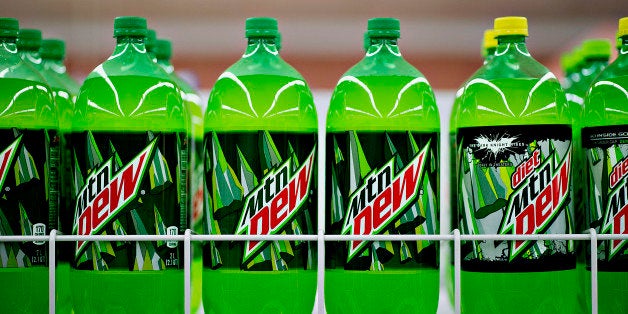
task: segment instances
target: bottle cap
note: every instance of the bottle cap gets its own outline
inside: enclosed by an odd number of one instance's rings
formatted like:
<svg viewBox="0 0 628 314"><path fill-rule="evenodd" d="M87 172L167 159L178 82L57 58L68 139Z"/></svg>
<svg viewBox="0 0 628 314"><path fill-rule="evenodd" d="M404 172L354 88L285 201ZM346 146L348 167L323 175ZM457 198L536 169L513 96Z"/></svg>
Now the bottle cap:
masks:
<svg viewBox="0 0 628 314"><path fill-rule="evenodd" d="M280 51L282 47L282 36L280 32L277 32L277 36L275 38L275 44L277 51Z"/></svg>
<svg viewBox="0 0 628 314"><path fill-rule="evenodd" d="M153 52L155 56L158 60L169 60L171 57L172 51L171 42L170 40L162 39L156 39L155 44L154 42Z"/></svg>
<svg viewBox="0 0 628 314"><path fill-rule="evenodd" d="M5 37L16 37L18 36L19 28L19 23L17 19L13 18L1 17L0 20L0 36Z"/></svg>
<svg viewBox="0 0 628 314"><path fill-rule="evenodd" d="M514 35L519 35L528 36L528 29L527 20L525 17L509 16L507 17L499 17L494 20L494 26L495 36Z"/></svg>
<svg viewBox="0 0 628 314"><path fill-rule="evenodd" d="M367 27L367 36L371 38L377 37L390 38L400 38L400 23L398 19L392 18L379 17L377 18L373 18L368 20Z"/></svg>
<svg viewBox="0 0 628 314"><path fill-rule="evenodd" d="M251 17L246 20L245 25L245 37L249 38L254 37L269 37L276 38L278 33L278 24L276 18L266 17Z"/></svg>
<svg viewBox="0 0 628 314"><path fill-rule="evenodd" d="M20 29L18 35L17 44L18 50L37 50L41 47L42 35L41 31L37 29Z"/></svg>
<svg viewBox="0 0 628 314"><path fill-rule="evenodd" d="M488 29L484 31L482 50L483 55L486 56L489 49L496 48L498 44L495 33L496 32L492 29Z"/></svg>
<svg viewBox="0 0 628 314"><path fill-rule="evenodd" d="M626 35L628 35L628 17L624 17L620 19L619 18L618 26L618 30L617 37L622 37Z"/></svg>
<svg viewBox="0 0 628 314"><path fill-rule="evenodd" d="M65 44L62 40L58 39L44 39L41 44L40 52L41 58L51 59L55 59L60 60L64 58L65 54Z"/></svg>
<svg viewBox="0 0 628 314"><path fill-rule="evenodd" d="M132 16L122 16L114 18L114 37L123 36L146 36L147 30L147 24L146 19L142 17Z"/></svg>
<svg viewBox="0 0 628 314"><path fill-rule="evenodd" d="M157 38L156 31L153 29L147 29L145 45L148 52L154 52L154 49Z"/></svg>
<svg viewBox="0 0 628 314"><path fill-rule="evenodd" d="M604 58L609 59L611 54L611 43L606 39L590 39L582 42L581 47L581 53L583 59L592 58Z"/></svg>

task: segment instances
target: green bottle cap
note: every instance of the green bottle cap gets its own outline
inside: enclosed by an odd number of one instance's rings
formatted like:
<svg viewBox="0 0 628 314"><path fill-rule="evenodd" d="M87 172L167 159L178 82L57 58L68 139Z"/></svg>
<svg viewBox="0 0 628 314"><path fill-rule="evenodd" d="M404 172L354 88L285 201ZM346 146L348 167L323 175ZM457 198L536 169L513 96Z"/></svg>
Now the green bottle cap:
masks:
<svg viewBox="0 0 628 314"><path fill-rule="evenodd" d="M528 36L528 30L527 19L524 17L510 16L505 17L499 17L494 20L494 29L496 36L513 35L519 35Z"/></svg>
<svg viewBox="0 0 628 314"><path fill-rule="evenodd" d="M280 51L282 47L282 36L280 32L277 32L277 35L275 39L275 44L277 51Z"/></svg>
<svg viewBox="0 0 628 314"><path fill-rule="evenodd" d="M19 23L17 19L13 18L1 17L0 20L0 36L3 37L16 37L18 36L19 28Z"/></svg>
<svg viewBox="0 0 628 314"><path fill-rule="evenodd" d="M581 53L583 59L592 58L602 58L609 59L611 54L611 43L606 39L590 39L582 42L581 47Z"/></svg>
<svg viewBox="0 0 628 314"><path fill-rule="evenodd" d="M40 30L36 29L20 29L18 35L17 44L18 50L38 50L41 46L42 38L42 34Z"/></svg>
<svg viewBox="0 0 628 314"><path fill-rule="evenodd" d="M156 43L157 38L156 31L153 29L147 29L146 36L146 40L145 45L148 52L154 52L154 48Z"/></svg>
<svg viewBox="0 0 628 314"><path fill-rule="evenodd" d="M368 49L370 45L370 37L368 35L368 31L363 34L363 47L365 51L368 51Z"/></svg>
<svg viewBox="0 0 628 314"><path fill-rule="evenodd" d="M573 66L572 62L573 58L573 52L569 51L564 53L560 56L560 66L562 70L564 73L568 73L572 71L573 70Z"/></svg>
<svg viewBox="0 0 628 314"><path fill-rule="evenodd" d="M384 38L400 38L400 23L398 19L394 18L388 18L380 17L378 18L373 18L368 20L367 27L367 36L371 38L377 37Z"/></svg>
<svg viewBox="0 0 628 314"><path fill-rule="evenodd" d="M114 18L114 37L125 36L146 36L147 30L147 24L146 19L142 17L132 16L122 16Z"/></svg>
<svg viewBox="0 0 628 314"><path fill-rule="evenodd" d="M574 47L571 53L570 63L572 70L577 70L578 67L582 65L580 64L584 61L582 52L582 48L581 46L577 46L575 47Z"/></svg>
<svg viewBox="0 0 628 314"><path fill-rule="evenodd" d="M157 39L154 44L153 52L155 56L158 60L169 60L171 57L172 52L171 41L164 39Z"/></svg>
<svg viewBox="0 0 628 314"><path fill-rule="evenodd" d="M58 39L44 39L41 44L40 52L41 58L60 60L64 58L65 54L65 44L62 40Z"/></svg>
<svg viewBox="0 0 628 314"><path fill-rule="evenodd" d="M245 25L245 37L249 38L254 37L269 37L276 38L278 33L278 24L276 18L266 17L251 17L246 20Z"/></svg>

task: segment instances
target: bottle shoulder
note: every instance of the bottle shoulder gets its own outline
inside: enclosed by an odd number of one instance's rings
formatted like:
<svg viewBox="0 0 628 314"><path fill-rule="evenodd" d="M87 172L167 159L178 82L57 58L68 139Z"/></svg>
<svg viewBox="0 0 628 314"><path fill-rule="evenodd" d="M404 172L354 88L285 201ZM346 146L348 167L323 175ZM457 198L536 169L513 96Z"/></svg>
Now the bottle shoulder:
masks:
<svg viewBox="0 0 628 314"><path fill-rule="evenodd" d="M57 116L51 90L45 83L22 78L2 77L0 80L0 128L12 127L35 128L57 128Z"/></svg>
<svg viewBox="0 0 628 314"><path fill-rule="evenodd" d="M619 58L603 70L592 83L586 95L583 120L583 125L588 126L617 125L624 125L628 124L628 58L623 54L623 60Z"/></svg>

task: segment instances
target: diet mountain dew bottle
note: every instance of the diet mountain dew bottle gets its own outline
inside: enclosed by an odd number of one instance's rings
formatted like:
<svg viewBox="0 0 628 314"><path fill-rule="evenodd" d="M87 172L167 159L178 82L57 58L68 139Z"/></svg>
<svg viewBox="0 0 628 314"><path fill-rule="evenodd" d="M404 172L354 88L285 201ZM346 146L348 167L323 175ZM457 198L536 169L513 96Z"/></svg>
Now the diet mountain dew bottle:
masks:
<svg viewBox="0 0 628 314"><path fill-rule="evenodd" d="M189 166L190 194L188 208L190 208L190 223L192 230L196 233L202 233L203 203L203 182L204 178L203 165L203 111L201 105L201 99L193 88L175 72L170 60L172 53L171 41L161 39L156 39L153 48L153 53L158 65L171 76L172 79L181 91L181 95L189 117L189 121L191 128L191 140L189 159ZM192 264L192 298L191 302L192 306L191 312L195 314L200 306L201 299L202 269L202 246L201 242L192 242L193 257Z"/></svg>
<svg viewBox="0 0 628 314"><path fill-rule="evenodd" d="M571 119L563 91L554 75L530 56L524 40L528 34L527 21L524 17L503 17L495 20L494 28L498 46L492 59L475 73L465 85L456 122L459 160L458 179L458 227L463 234L568 234L574 232L574 216L571 185L572 143ZM555 240L538 241L467 241L462 248L462 272L461 277L462 311L466 313L576 313L584 310L582 283L578 281L573 241Z"/></svg>
<svg viewBox="0 0 628 314"><path fill-rule="evenodd" d="M114 22L114 33L117 43L112 55L86 78L77 99L71 141L73 162L72 173L75 201L73 235L181 235L188 227L186 188L187 156L187 116L178 90L169 75L150 59L145 49L146 19L138 17L117 17ZM74 310L78 313L183 313L183 244L176 241L135 242L131 241L78 241L75 246L70 280L74 301Z"/></svg>
<svg viewBox="0 0 628 314"><path fill-rule="evenodd" d="M35 235L40 236L48 235L51 229L57 228L59 140L57 132L58 126L57 117L51 90L33 66L22 60L17 51L16 42L18 30L18 20L10 18L0 18L0 111L0 235L5 236ZM49 254L47 241L25 241L21 242L0 242L0 313L45 313L48 309L48 262Z"/></svg>
<svg viewBox="0 0 628 314"><path fill-rule="evenodd" d="M438 234L439 230L439 115L432 89L422 73L405 61L400 52L397 43L400 33L399 20L391 18L375 18L368 21L366 56L342 76L333 93L327 118L326 229L327 234L369 235L422 234ZM439 288L438 241L362 241L330 242L326 243L325 304L328 313L401 312L433 313L437 310Z"/></svg>
<svg viewBox="0 0 628 314"><path fill-rule="evenodd" d="M457 157L460 153L458 151L456 136L457 127L456 126L460 104L461 97L463 94L467 81L456 91L456 97L452 106L452 110L450 118L449 132L450 148L450 181L450 207L453 213L457 208L458 195L457 191L458 185L456 180L457 174L456 172L458 168ZM486 66L492 59L495 53L498 44L495 37L495 33L493 29L488 29L484 31L481 49L481 54L484 60L483 65ZM457 227L457 214L451 214L451 225L452 229Z"/></svg>
<svg viewBox="0 0 628 314"><path fill-rule="evenodd" d="M266 235L316 234L317 230L317 170L317 117L312 95L302 76L279 56L276 44L277 22L274 18L255 17L246 20L246 34L248 45L242 58L220 75L210 95L204 123L205 135L204 163L205 168L204 209L203 222L206 234ZM317 244L306 241L222 241L206 243L204 247L203 302L206 313L310 313L313 309L316 287Z"/></svg>
<svg viewBox="0 0 628 314"><path fill-rule="evenodd" d="M623 235L628 234L628 80L628 16L619 20L619 36L623 43L618 56L593 82L586 98L584 113L582 135L583 145L586 161L586 181L588 224L600 234ZM628 311L628 302L626 298L628 285L628 241L619 239L598 242L598 295L599 313L620 313Z"/></svg>

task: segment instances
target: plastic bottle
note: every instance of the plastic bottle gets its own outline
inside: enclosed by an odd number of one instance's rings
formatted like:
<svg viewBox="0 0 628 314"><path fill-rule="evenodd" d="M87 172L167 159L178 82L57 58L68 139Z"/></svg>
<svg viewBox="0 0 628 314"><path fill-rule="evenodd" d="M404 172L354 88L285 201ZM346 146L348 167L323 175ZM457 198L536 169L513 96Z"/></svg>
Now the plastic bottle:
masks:
<svg viewBox="0 0 628 314"><path fill-rule="evenodd" d="M461 234L568 234L574 232L573 190L571 182L572 139L571 118L564 93L554 75L529 55L524 39L528 35L527 20L521 16L496 18L494 25L498 46L493 59L477 71L466 84L461 98L457 124L457 141L460 148L458 177L459 187L458 214ZM464 313L577 313L585 310L583 289L577 273L573 241L557 240L533 241L487 241L464 241L462 248L461 300Z"/></svg>
<svg viewBox="0 0 628 314"><path fill-rule="evenodd" d="M205 158L204 225L206 234L317 234L316 156L317 148L317 117L312 95L302 76L281 58L276 47L277 22L274 18L255 17L246 20L247 47L243 56L220 76L212 89L204 122L205 134ZM203 301L205 313L303 313L312 311L315 296L317 255L316 244L305 241L226 241L206 243L204 248Z"/></svg>
<svg viewBox="0 0 628 314"><path fill-rule="evenodd" d="M619 20L619 36L623 43L616 60L605 68L593 82L586 96L583 123L582 135L586 166L587 216L590 228L595 228L599 234L619 235L628 233L626 220L628 216L628 187L626 178L628 166L628 89L628 16ZM599 313L622 313L628 311L628 302L625 297L628 290L628 253L625 239L598 241L598 299Z"/></svg>
<svg viewBox="0 0 628 314"><path fill-rule="evenodd" d="M33 66L21 59L16 46L19 25L17 20L12 18L0 18L0 99L0 198L0 235L33 235L44 236L57 226L58 187L58 169L59 154L57 129L58 123L51 91L41 75ZM48 311L48 262L49 254L47 241L0 242L0 278L2 278L0 312L5 313L44 313Z"/></svg>
<svg viewBox="0 0 628 314"><path fill-rule="evenodd" d="M171 41L162 39L156 39L152 52L158 65L169 74L182 93L181 95L189 117L189 121L191 128L191 137L193 141L190 150L189 160L190 200L189 204L191 229L198 234L202 233L203 210L203 112L201 104L201 99L193 88L175 72L174 68L170 61L172 53ZM192 307L191 312L196 313L200 307L202 283L202 246L201 242L192 242L193 257L192 264L192 297L191 301Z"/></svg>
<svg viewBox="0 0 628 314"><path fill-rule="evenodd" d="M59 181L62 187L72 185L71 166L71 153L69 142L75 100L78 92L78 84L67 74L63 61L65 53L65 46L62 40L55 39L41 40L39 52L41 58L40 67L40 72L44 77L51 88L59 120L60 142L60 162ZM71 290L69 286L69 272L73 246L72 242L59 242L55 245L58 249L58 258L56 278L56 290L57 294L56 313L72 313ZM72 196L69 189L61 189L59 208L59 223L56 228L63 234L68 235L72 234L72 228L74 212L71 202Z"/></svg>
<svg viewBox="0 0 628 314"><path fill-rule="evenodd" d="M117 42L112 55L89 74L81 88L76 104L71 143L73 151L73 187L76 198L74 234L81 235L97 234L108 235L181 235L188 227L186 175L187 171L187 116L178 89L168 74L152 61L145 49L146 19L139 17L119 17L114 20L114 36ZM76 243L70 277L75 313L179 313L184 311L183 278L183 243L175 241L114 241L80 242Z"/></svg>
<svg viewBox="0 0 628 314"><path fill-rule="evenodd" d="M356 235L439 234L439 114L432 89L423 74L402 58L397 42L400 36L400 21L393 18L375 18L369 20L365 40L366 56L345 73L338 82L331 99L327 122L326 233ZM393 313L410 312L433 313L437 310L439 292L438 241L344 241L326 243L325 304L328 313Z"/></svg>

